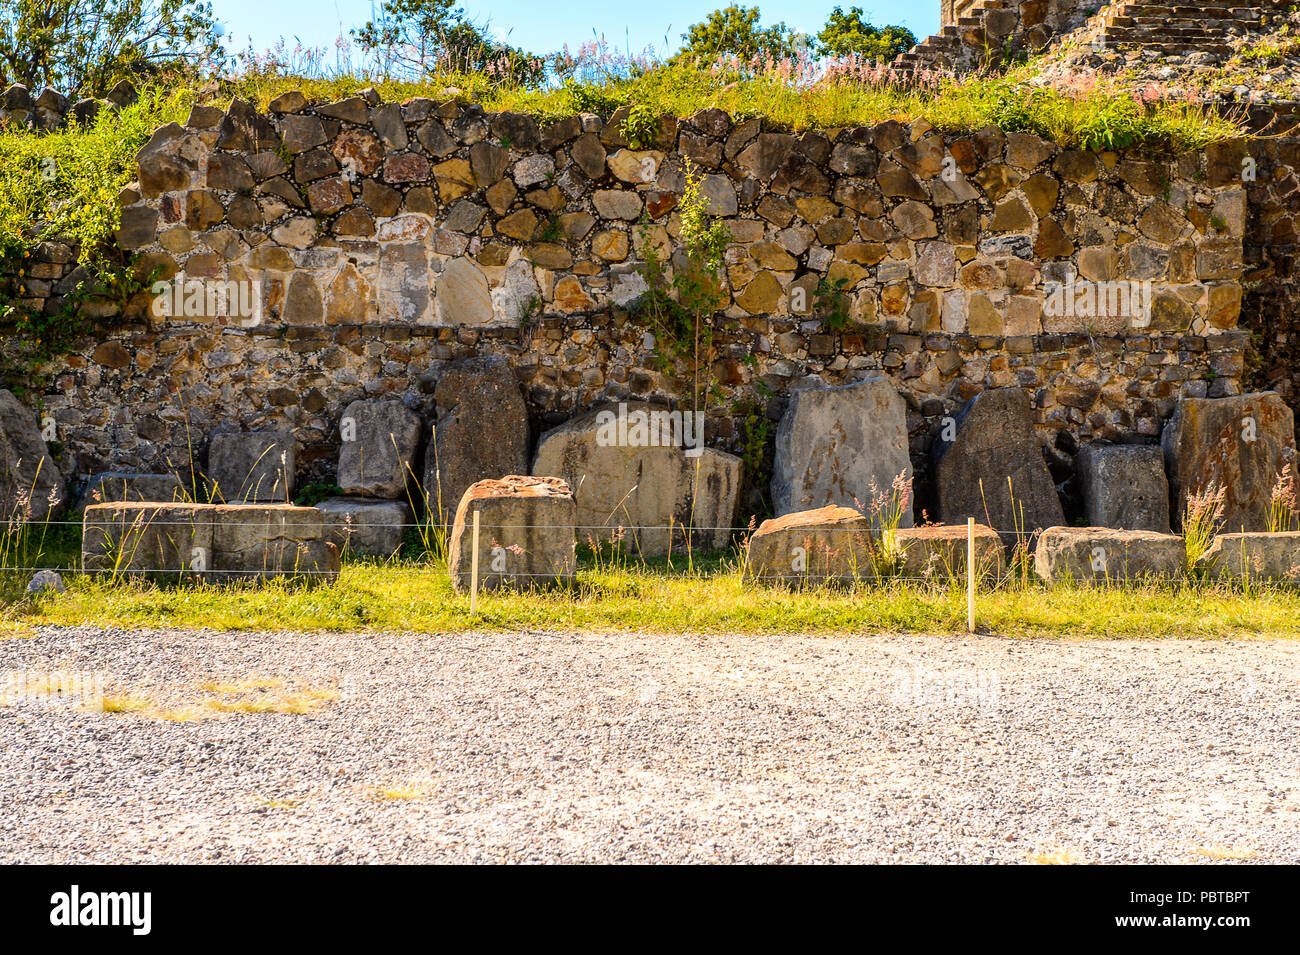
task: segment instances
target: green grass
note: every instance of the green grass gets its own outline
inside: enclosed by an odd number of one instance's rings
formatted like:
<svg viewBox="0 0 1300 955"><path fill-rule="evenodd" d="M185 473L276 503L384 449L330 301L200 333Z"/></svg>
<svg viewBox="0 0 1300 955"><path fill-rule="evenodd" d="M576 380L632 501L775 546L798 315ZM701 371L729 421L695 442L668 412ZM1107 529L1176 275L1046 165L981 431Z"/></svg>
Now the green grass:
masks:
<svg viewBox="0 0 1300 955"><path fill-rule="evenodd" d="M903 583L799 591L745 583L731 565L716 558L698 563L695 575L666 572L662 565L623 568L584 562L576 591L481 595L478 616L470 615L468 597L453 592L443 566L412 562L349 562L333 586L310 586L277 580L260 586L163 585L70 575L68 594L37 599L20 598L0 615L0 634L21 635L42 624L141 627L201 627L242 630L449 632L470 630L511 631L532 628L704 633L740 632L754 634L887 632L949 634L966 632L964 586ZM1198 584L1118 588L1003 585L979 591L976 616L980 631L1017 637L1295 638L1300 635L1300 591Z"/></svg>
<svg viewBox="0 0 1300 955"><path fill-rule="evenodd" d="M541 90L498 86L482 75L449 75L418 82L378 82L358 77L309 78L278 75L250 76L230 86L230 93L247 97L262 107L284 91L299 90L312 99L331 102L371 85L387 102L419 96L446 100L448 88L459 90L461 99L479 101L488 111L507 110L526 112L546 120L586 111L608 115L622 105L642 114L670 113L684 118L705 107L720 107L736 118L763 117L771 124L800 130L874 124L890 119L909 121L920 118L945 131L968 132L996 124L1006 131L1034 133L1068 147L1107 149L1137 146L1191 150L1240 134L1241 128L1218 114L1184 103L1139 104L1127 90L1104 85L1073 95L1029 84L1036 70L1032 62L1003 75L975 75L923 89L907 89L867 82L825 83L810 87L793 84L777 73L753 76L715 72L683 65L668 65L599 83L569 83Z"/></svg>

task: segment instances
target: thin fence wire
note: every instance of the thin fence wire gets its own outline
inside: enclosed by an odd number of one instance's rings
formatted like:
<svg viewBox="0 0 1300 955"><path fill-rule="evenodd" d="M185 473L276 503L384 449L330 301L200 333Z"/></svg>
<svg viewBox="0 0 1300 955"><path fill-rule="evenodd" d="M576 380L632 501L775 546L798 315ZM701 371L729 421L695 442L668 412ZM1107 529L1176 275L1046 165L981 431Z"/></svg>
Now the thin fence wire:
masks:
<svg viewBox="0 0 1300 955"><path fill-rule="evenodd" d="M761 525L706 525L680 523L652 525L610 524L588 525L545 525L556 529L570 528L576 531L622 532L645 531L703 532L708 531L726 531L736 534L756 532ZM138 524L143 528L154 526L216 527L220 526L263 527L285 527L294 525L294 520L197 521L176 517L158 517ZM361 523L337 520L325 523L327 528L340 531L374 528L412 530L453 527L452 523L391 523L387 522ZM136 526L135 520L117 520L97 522L87 525L80 521L25 522L0 520L0 526L33 528L74 526L79 527L90 526L111 528ZM996 530L985 524L977 524L977 530L990 530L1002 537L1033 537L1040 534L1042 530ZM865 517L867 528L857 527L832 528L816 527L817 533L862 533L867 529L878 530L878 525L872 523L870 517ZM898 527L898 531L938 528L955 528L965 533L965 524L922 524L911 527ZM481 524L480 529L523 530L536 528L534 524Z"/></svg>
<svg viewBox="0 0 1300 955"><path fill-rule="evenodd" d="M666 579L705 579L737 574L749 583L798 584L806 587L905 584L952 588L968 583L967 561L968 527L964 524L929 524L885 529L868 513L856 526L787 528L789 547L807 547L805 568L787 573L754 572L746 561L747 548L762 525L616 524L548 525L552 530L569 530L579 545L593 545L594 559L575 569L577 574L632 573ZM269 539L253 545L267 550L267 564L260 569L241 569L135 566L137 551L113 567L87 567L62 564L0 566L0 573L36 573L43 570L110 578L180 578L202 581L253 581L279 577L336 578L339 571L311 566L280 566L276 556L293 554L297 522L290 516L239 520L194 520L166 514L166 508L195 505L139 502L157 507L151 516L94 522L59 520L42 522L0 520L0 529L22 528L32 538L59 527L100 528L107 536L123 538L112 545L120 553L145 534L155 535L153 547L146 543L142 560L154 559L159 536L173 544L189 530L224 527L267 531ZM389 566L396 571L433 569L427 534L446 531L451 524L336 520L326 517L312 539L334 540L351 566ZM1040 536L1044 529L997 529L976 521L975 583L981 589L1044 583L1031 568L1034 556L1023 544ZM492 570L492 561L501 546L493 533L534 529L537 524L478 524L480 540L488 553L479 560L480 590L489 591L502 582L524 580L547 583L570 575L560 569L524 572ZM1122 551L1104 569L1071 581L1083 585L1123 586L1135 583L1179 585L1188 579L1176 567L1168 574L1129 575ZM375 529L401 533L412 531L424 540L407 541L421 552L407 556L360 553L349 542L356 534ZM926 557L933 571L920 575L891 572L889 564L903 555L890 546L882 557L877 549L887 530L897 536L897 548L933 545ZM672 553L645 554L639 538L651 534L672 536ZM730 546L711 547L687 542L701 534L716 535L723 532L731 536ZM862 545L845 556L832 542L845 535ZM924 531L947 531L943 536L924 537ZM835 559L852 565L847 568L830 563ZM113 560L109 552L95 558ZM473 537L466 521L465 538ZM468 573L468 557L461 558ZM997 550L989 551L995 537Z"/></svg>

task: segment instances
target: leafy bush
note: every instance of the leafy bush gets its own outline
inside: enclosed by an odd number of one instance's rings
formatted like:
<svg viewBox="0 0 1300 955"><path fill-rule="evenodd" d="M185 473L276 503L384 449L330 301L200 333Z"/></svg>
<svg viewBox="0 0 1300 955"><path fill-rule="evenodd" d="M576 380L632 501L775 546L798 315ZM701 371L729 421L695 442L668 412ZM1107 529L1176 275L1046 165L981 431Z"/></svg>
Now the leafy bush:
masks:
<svg viewBox="0 0 1300 955"><path fill-rule="evenodd" d="M0 133L0 271L13 268L42 241L55 237L79 243L84 262L91 262L120 223L119 193L136 175L135 155L160 125L184 119L194 95L188 88L158 85L146 90L137 103L120 111L104 109L92 124L43 135L13 130Z"/></svg>

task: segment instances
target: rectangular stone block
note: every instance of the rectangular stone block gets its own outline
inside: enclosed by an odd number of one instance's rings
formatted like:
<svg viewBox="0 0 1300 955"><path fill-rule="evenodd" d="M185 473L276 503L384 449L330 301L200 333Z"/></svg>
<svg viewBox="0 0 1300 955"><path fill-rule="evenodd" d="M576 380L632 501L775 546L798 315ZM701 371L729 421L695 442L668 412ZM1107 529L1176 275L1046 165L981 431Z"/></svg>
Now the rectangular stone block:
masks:
<svg viewBox="0 0 1300 955"><path fill-rule="evenodd" d="M799 587L831 583L843 586L876 577L874 558L876 550L868 520L859 512L851 508L829 505L821 508L795 512L764 521L749 541L745 575L748 580Z"/></svg>
<svg viewBox="0 0 1300 955"><path fill-rule="evenodd" d="M1083 493L1086 517L1091 526L1169 533L1169 489L1162 449L1156 446L1116 445L1084 447L1077 455L1076 466Z"/></svg>
<svg viewBox="0 0 1300 955"><path fill-rule="evenodd" d="M968 529L966 525L932 525L919 527L898 529L894 539L903 558L897 570L900 577L915 579L942 581L955 579L964 582L967 571ZM974 532L976 573L985 578L999 578L1004 572L1005 558L1002 540L995 530L978 523Z"/></svg>
<svg viewBox="0 0 1300 955"><path fill-rule="evenodd" d="M83 566L88 570L126 572L149 571L203 575L210 579L306 574L316 579L334 579L340 568L339 549L325 538L324 516L318 509L279 505L166 504L124 502L87 506L83 521Z"/></svg>
<svg viewBox="0 0 1300 955"><path fill-rule="evenodd" d="M576 513L573 495L566 483L556 477L511 476L477 482L466 491L457 509L449 544L449 571L454 588L462 593L471 589L473 548L473 512L480 513L479 556L479 585L481 590L514 589L556 585L573 585L576 573L575 531Z"/></svg>
<svg viewBox="0 0 1300 955"><path fill-rule="evenodd" d="M201 573L213 570L213 528L210 518L211 507L206 505L120 502L87 506L83 519L82 564L87 571Z"/></svg>
<svg viewBox="0 0 1300 955"><path fill-rule="evenodd" d="M209 449L207 473L212 499L225 502L279 502L292 500L296 462L294 437L288 432L223 432L212 435Z"/></svg>
<svg viewBox="0 0 1300 955"><path fill-rule="evenodd" d="M1046 528L1039 536L1035 552L1035 571L1046 582L1087 581L1139 582L1145 580L1178 580L1185 577L1186 552L1183 538L1179 535L1096 527L1057 527Z"/></svg>
<svg viewBox="0 0 1300 955"><path fill-rule="evenodd" d="M389 557L400 549L405 528L414 522L410 506L402 501L344 497L335 497L315 505L324 515L326 537L344 554Z"/></svg>
<svg viewBox="0 0 1300 955"><path fill-rule="evenodd" d="M1211 577L1268 583L1300 584L1300 532L1264 533L1238 533L1219 534L1198 561L1198 569Z"/></svg>
<svg viewBox="0 0 1300 955"><path fill-rule="evenodd" d="M1281 396L1271 391L1220 398L1183 398L1162 432L1162 443L1174 506L1175 527L1180 527L1190 494L1220 490L1224 491L1223 529L1233 532L1259 532L1267 529L1270 496L1286 464L1294 464L1296 449L1293 413Z"/></svg>

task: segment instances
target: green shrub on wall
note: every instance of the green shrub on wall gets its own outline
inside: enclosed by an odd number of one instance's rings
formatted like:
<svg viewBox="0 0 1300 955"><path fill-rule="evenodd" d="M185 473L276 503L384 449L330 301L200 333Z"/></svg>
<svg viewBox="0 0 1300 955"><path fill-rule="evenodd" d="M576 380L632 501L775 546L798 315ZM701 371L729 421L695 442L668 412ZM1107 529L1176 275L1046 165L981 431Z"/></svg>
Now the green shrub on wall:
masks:
<svg viewBox="0 0 1300 955"><path fill-rule="evenodd" d="M158 87L146 91L137 103L120 111L104 109L92 124L43 135L17 128L0 132L0 385L20 392L39 385L39 368L53 358L68 353L79 339L92 332L96 324L84 307L89 299L121 305L148 283L133 274L129 264L113 247L111 239L120 222L119 192L136 176L135 154L161 124L184 119L192 95L187 89ZM29 274L41 244L52 239L76 248L86 277L45 312L27 307Z"/></svg>
<svg viewBox="0 0 1300 955"><path fill-rule="evenodd" d="M103 109L91 125L38 135L21 129L0 130L0 266L10 266L45 240L54 238L79 244L83 262L92 263L119 224L118 192L136 176L135 155L161 124L184 120L194 94L185 88L168 89L160 85L145 91L137 103L121 110Z"/></svg>

